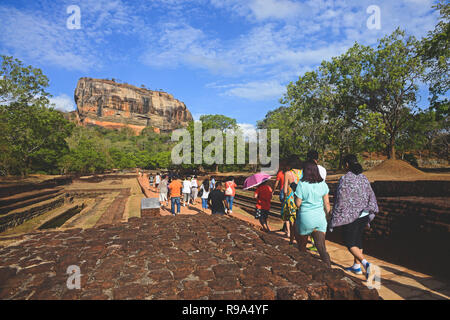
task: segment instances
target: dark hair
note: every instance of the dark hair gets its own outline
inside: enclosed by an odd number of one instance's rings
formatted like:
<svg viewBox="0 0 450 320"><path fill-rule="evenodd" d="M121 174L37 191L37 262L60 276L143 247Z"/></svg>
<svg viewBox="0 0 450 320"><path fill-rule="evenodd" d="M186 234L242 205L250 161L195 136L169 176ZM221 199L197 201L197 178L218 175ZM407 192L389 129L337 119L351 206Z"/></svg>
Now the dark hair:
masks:
<svg viewBox="0 0 450 320"><path fill-rule="evenodd" d="M219 188L217 187L222 186L222 182L221 181L217 181L215 184L215 188Z"/></svg>
<svg viewBox="0 0 450 320"><path fill-rule="evenodd" d="M315 150L310 150L309 152L308 150L307 156L307 160L316 160L316 162L319 158L319 155L317 151Z"/></svg>
<svg viewBox="0 0 450 320"><path fill-rule="evenodd" d="M206 192L209 192L210 183L209 179L205 179L202 184L203 184L203 187Z"/></svg>
<svg viewBox="0 0 450 320"><path fill-rule="evenodd" d="M355 174L358 175L362 173L363 171L361 164L359 163L357 158L356 155L352 154L350 154L344 157L344 163L348 165L350 171Z"/></svg>
<svg viewBox="0 0 450 320"><path fill-rule="evenodd" d="M296 168L300 168L302 165L300 158L296 155L290 155L282 160L282 161L285 165L284 167L288 170L289 166L292 169L298 167Z"/></svg>
<svg viewBox="0 0 450 320"><path fill-rule="evenodd" d="M320 175L318 167L316 163L312 160L307 160L303 165L303 176L301 180L302 181L312 183L318 183L323 181L323 179Z"/></svg>
<svg viewBox="0 0 450 320"><path fill-rule="evenodd" d="M234 177L232 176L230 176L227 181L233 181L234 179Z"/></svg>

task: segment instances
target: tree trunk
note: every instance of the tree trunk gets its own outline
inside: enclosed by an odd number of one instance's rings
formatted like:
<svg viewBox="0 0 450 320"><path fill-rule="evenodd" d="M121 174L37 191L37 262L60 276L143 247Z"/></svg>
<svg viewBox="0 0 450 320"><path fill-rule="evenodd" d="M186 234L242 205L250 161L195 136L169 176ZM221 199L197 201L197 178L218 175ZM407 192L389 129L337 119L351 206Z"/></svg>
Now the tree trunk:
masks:
<svg viewBox="0 0 450 320"><path fill-rule="evenodd" d="M390 139L389 148L389 159L396 160L395 147L395 140L392 136Z"/></svg>
<svg viewBox="0 0 450 320"><path fill-rule="evenodd" d="M343 167L343 154L342 150L339 150L339 161L338 168L340 171Z"/></svg>

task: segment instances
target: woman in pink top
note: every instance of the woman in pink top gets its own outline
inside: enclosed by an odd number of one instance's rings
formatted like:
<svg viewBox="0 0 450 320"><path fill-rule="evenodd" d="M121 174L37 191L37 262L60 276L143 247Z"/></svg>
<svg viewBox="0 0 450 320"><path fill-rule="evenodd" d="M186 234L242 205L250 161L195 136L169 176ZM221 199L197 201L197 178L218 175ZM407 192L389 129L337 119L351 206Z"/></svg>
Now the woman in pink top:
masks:
<svg viewBox="0 0 450 320"><path fill-rule="evenodd" d="M230 177L226 183L225 184L225 198L228 204L229 210L228 209L228 214L231 214L232 212L232 208L233 202L235 195L235 189L237 186L235 182L234 181L234 177Z"/></svg>

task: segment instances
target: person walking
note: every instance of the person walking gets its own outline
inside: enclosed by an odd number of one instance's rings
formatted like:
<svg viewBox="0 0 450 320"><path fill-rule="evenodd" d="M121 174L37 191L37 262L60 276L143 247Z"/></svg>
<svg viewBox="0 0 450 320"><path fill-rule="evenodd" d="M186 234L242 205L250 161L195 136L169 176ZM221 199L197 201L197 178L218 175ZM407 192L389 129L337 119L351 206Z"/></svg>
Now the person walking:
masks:
<svg viewBox="0 0 450 320"><path fill-rule="evenodd" d="M298 208L295 227L298 235L297 243L300 251L306 252L306 244L309 235L311 235L321 258L328 267L331 268L331 261L325 245L325 237L327 229L327 225L326 214L330 213L329 192L329 188L321 176L317 164L313 161L306 161L303 167L303 175L298 184L295 190L295 203Z"/></svg>
<svg viewBox="0 0 450 320"><path fill-rule="evenodd" d="M229 209L227 213L230 214L232 213L233 202L235 195L235 189L237 186L237 185L234 181L234 177L229 177L228 181L225 182L225 197L228 204L228 207Z"/></svg>
<svg viewBox="0 0 450 320"><path fill-rule="evenodd" d="M319 155L317 151L315 150L309 150L307 154L307 161L313 161L317 164L319 171L320 175L325 182L327 174L327 173L326 169L322 166L318 164Z"/></svg>
<svg viewBox="0 0 450 320"><path fill-rule="evenodd" d="M166 206L168 206L168 180L166 175L165 174L162 178L162 179L158 185L159 198L160 204L161 206L165 201Z"/></svg>
<svg viewBox="0 0 450 320"><path fill-rule="evenodd" d="M161 181L161 176L159 172L158 172L155 177L155 188L158 189L158 187Z"/></svg>
<svg viewBox="0 0 450 320"><path fill-rule="evenodd" d="M198 188L198 183L196 175L195 174L192 178L191 183L191 195L192 203L195 205L198 194L199 189Z"/></svg>
<svg viewBox="0 0 450 320"><path fill-rule="evenodd" d="M257 199L256 208L255 218L259 219L260 222L263 229L263 231L270 232L270 229L267 222L268 215L271 207L271 201L273 192L271 188L268 183L269 180L266 180L257 187L254 194L254 198Z"/></svg>
<svg viewBox="0 0 450 320"><path fill-rule="evenodd" d="M344 157L344 165L347 173L340 178L336 192L335 201L331 215L331 221L330 232L336 227L341 229L346 247L354 257L354 265L344 270L358 274L362 274L361 263L366 271L366 280L373 278L375 270L371 264L365 258L363 254L363 240L364 230L374 218L379 211L376 198L373 190L367 177L363 174L362 166L358 162L356 155L350 154Z"/></svg>
<svg viewBox="0 0 450 320"><path fill-rule="evenodd" d="M202 204L202 210L204 213L207 208L208 210L208 199L210 191L210 181L207 179L205 179L200 187L201 196Z"/></svg>
<svg viewBox="0 0 450 320"><path fill-rule="evenodd" d="M213 176L211 176L210 179L210 189L213 190L215 189L216 184L215 180Z"/></svg>
<svg viewBox="0 0 450 320"><path fill-rule="evenodd" d="M183 196L183 206L186 206L187 203L188 207L190 202L191 188L191 182L189 177L185 177L184 181L183 182L183 190L182 188Z"/></svg>
<svg viewBox="0 0 450 320"><path fill-rule="evenodd" d="M298 183L302 175L302 170L295 167L301 167L300 159L296 156L291 156L287 161L287 167L291 166L292 169L285 172L284 177L284 183L283 190L285 197L284 201L282 205L281 214L282 220L288 224L287 233L288 238L290 239L289 244L293 245L295 237L295 220L297 215L297 211L298 207L296 206L295 201L294 193Z"/></svg>
<svg viewBox="0 0 450 320"><path fill-rule="evenodd" d="M278 171L276 177L275 186L274 184L273 192L275 192L279 185L279 198L281 206L282 208L285 196L284 198L284 176L285 166L283 160L280 164L279 170ZM288 222L284 221L282 229L279 231L284 231L287 236L288 234Z"/></svg>
<svg viewBox="0 0 450 320"><path fill-rule="evenodd" d="M225 198L224 192L222 190L222 184L219 180L217 183L216 181L215 189L210 192L208 198L208 204L211 209L211 213L214 214L225 214L225 209L228 208L228 204Z"/></svg>
<svg viewBox="0 0 450 320"><path fill-rule="evenodd" d="M149 186L152 187L153 187L154 178L152 172L149 177Z"/></svg>
<svg viewBox="0 0 450 320"><path fill-rule="evenodd" d="M170 183L168 189L169 187L171 202L171 209L172 215L180 214L180 200L182 188L183 187L181 182L175 174L173 178L172 182ZM177 210L175 214L175 211L175 205L177 206Z"/></svg>

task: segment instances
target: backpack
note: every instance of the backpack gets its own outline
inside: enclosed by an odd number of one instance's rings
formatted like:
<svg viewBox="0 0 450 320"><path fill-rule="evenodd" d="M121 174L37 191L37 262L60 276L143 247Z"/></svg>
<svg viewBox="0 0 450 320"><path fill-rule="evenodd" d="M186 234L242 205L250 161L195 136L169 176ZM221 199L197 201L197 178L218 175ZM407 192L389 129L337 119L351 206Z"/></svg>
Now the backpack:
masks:
<svg viewBox="0 0 450 320"><path fill-rule="evenodd" d="M228 196L232 196L233 194L232 183L227 183L226 186L225 195Z"/></svg>

